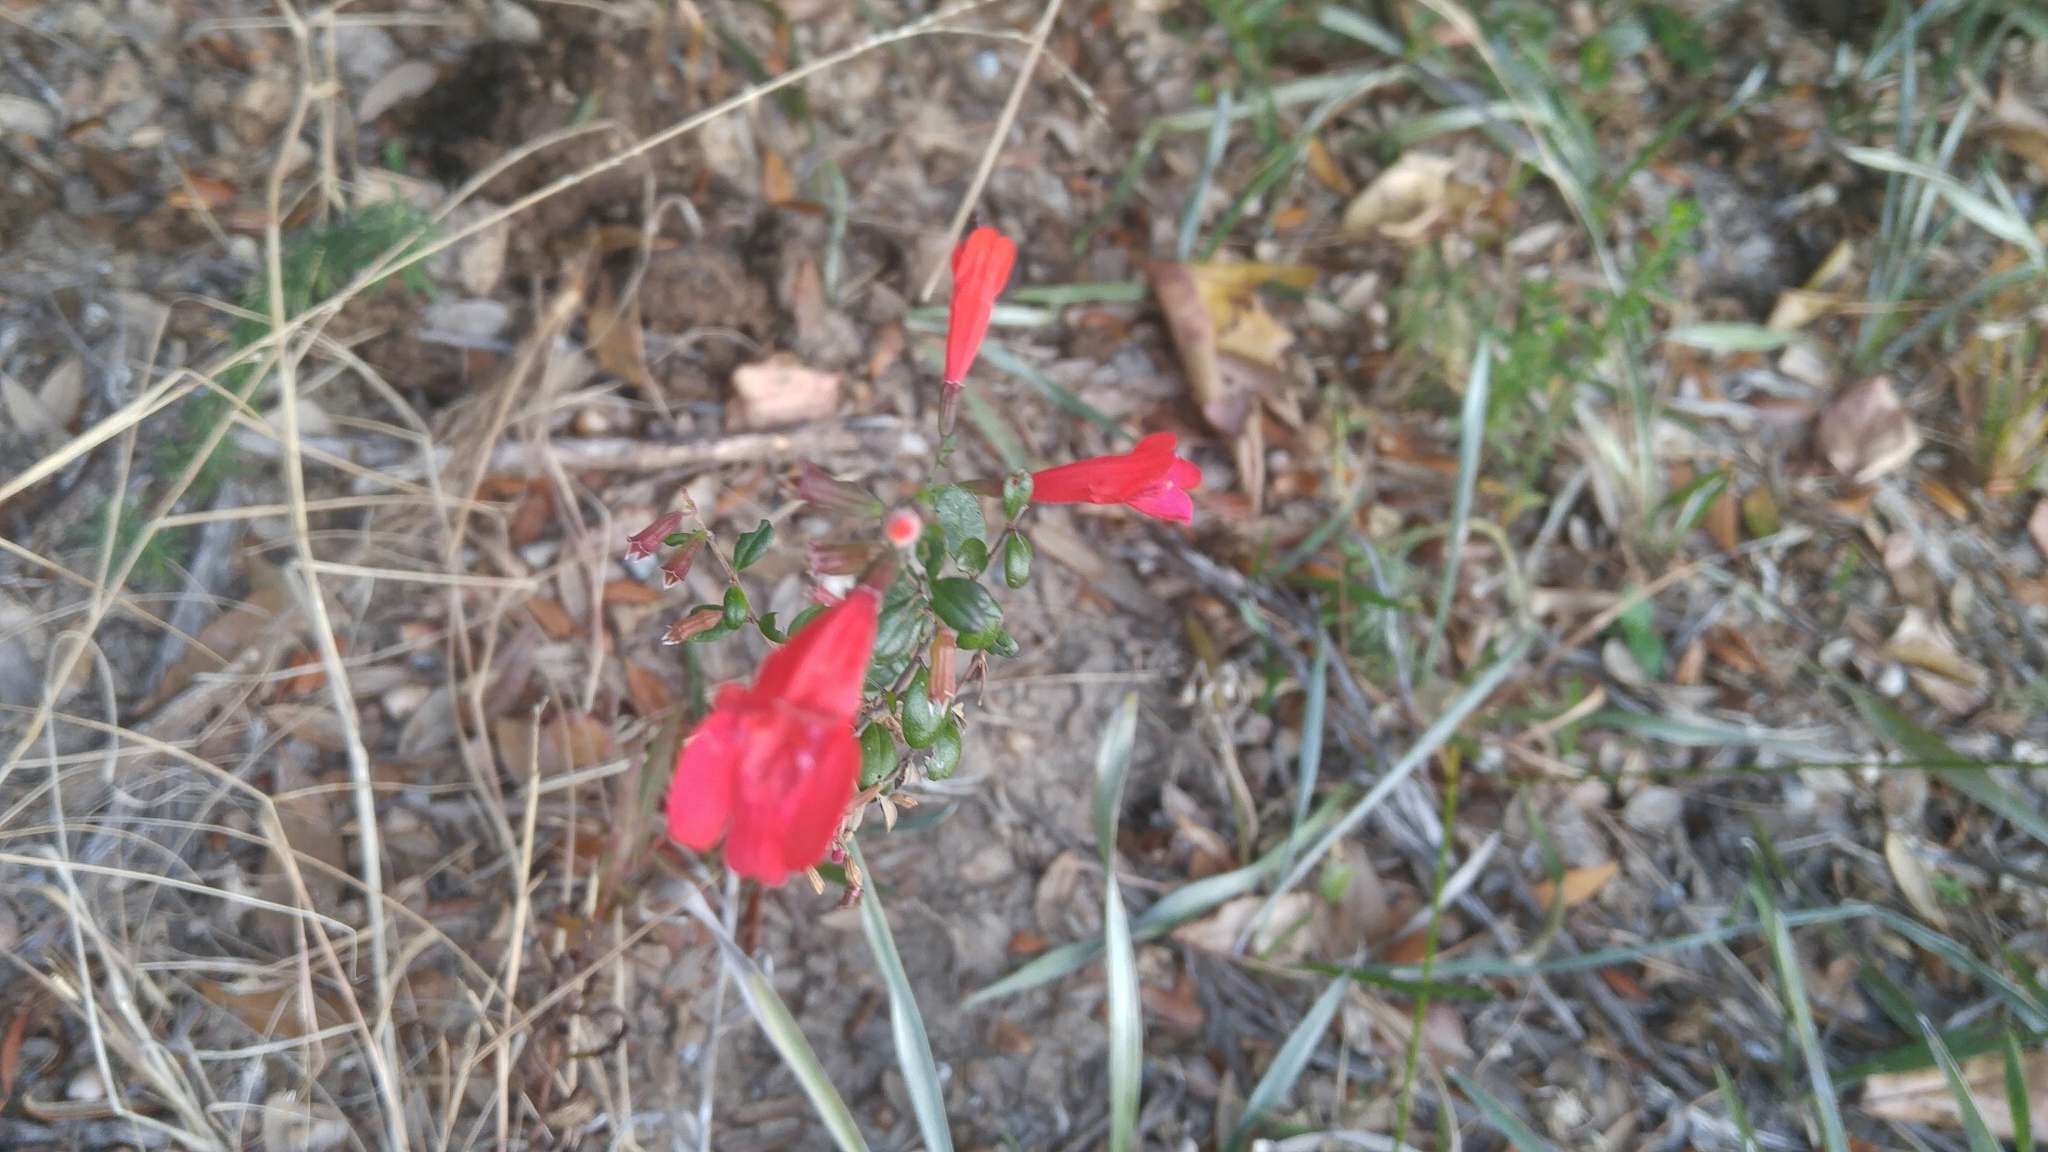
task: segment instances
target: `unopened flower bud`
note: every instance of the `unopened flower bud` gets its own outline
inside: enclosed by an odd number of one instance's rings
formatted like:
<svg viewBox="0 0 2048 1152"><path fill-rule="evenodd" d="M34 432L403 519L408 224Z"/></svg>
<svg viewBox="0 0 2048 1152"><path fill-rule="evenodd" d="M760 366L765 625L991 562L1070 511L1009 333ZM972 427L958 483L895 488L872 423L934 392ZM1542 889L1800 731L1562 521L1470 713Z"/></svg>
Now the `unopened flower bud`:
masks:
<svg viewBox="0 0 2048 1152"><path fill-rule="evenodd" d="M798 483L798 497L826 515L854 517L859 516L873 517L882 513L883 505L879 499L858 485L832 477L816 464L805 462Z"/></svg>
<svg viewBox="0 0 2048 1152"><path fill-rule="evenodd" d="M899 507L889 512L883 523L884 534L891 544L900 549L908 549L915 545L922 534L923 526L921 519L915 510L907 507Z"/></svg>
<svg viewBox="0 0 2048 1152"><path fill-rule="evenodd" d="M682 511L671 511L664 514L639 532L629 536L626 559L630 561L652 556L667 536L677 528L683 518Z"/></svg>
<svg viewBox="0 0 2048 1152"><path fill-rule="evenodd" d="M664 588L671 588L685 580L690 572L695 559L705 543L706 533L700 530L690 534L683 544L661 567Z"/></svg>
<svg viewBox="0 0 2048 1152"><path fill-rule="evenodd" d="M725 621L725 613L720 606L706 605L693 610L673 623L664 634L662 641L665 645L680 644L720 626Z"/></svg>

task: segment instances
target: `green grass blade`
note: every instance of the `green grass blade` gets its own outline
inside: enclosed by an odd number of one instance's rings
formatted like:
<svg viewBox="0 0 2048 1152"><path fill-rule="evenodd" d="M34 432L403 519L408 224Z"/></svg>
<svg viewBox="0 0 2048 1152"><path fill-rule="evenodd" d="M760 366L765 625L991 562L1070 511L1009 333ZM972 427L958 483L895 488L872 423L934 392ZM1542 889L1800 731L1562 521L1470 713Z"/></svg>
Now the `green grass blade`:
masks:
<svg viewBox="0 0 2048 1152"><path fill-rule="evenodd" d="M1326 30L1358 41L1396 58L1405 57L1405 48L1398 36L1381 24L1350 9L1332 4L1318 10L1317 24Z"/></svg>
<svg viewBox="0 0 2048 1152"><path fill-rule="evenodd" d="M1105 884L1104 911L1106 962L1110 1124L1109 1145L1111 1152L1127 1152L1136 1147L1141 1088L1143 1048L1142 1015L1134 942L1113 867L1108 871Z"/></svg>
<svg viewBox="0 0 2048 1152"><path fill-rule="evenodd" d="M1797 339L1797 333L1775 330L1754 324L1705 322L1673 328L1665 334L1666 342L1716 353L1765 352L1783 348Z"/></svg>
<svg viewBox="0 0 2048 1152"><path fill-rule="evenodd" d="M1450 523L1445 538L1445 550L1439 599L1421 662L1421 674L1432 676L1453 605L1485 438L1492 362L1490 337L1482 335L1475 351L1464 394L1460 422L1460 444L1457 481Z"/></svg>
<svg viewBox="0 0 2048 1152"><path fill-rule="evenodd" d="M1954 750L1942 737L1922 727L1883 699L1858 689L1849 689L1860 712L1885 741L1925 764L1936 779L1999 816L2044 844L2048 844L2048 816L1993 778L1983 764Z"/></svg>
<svg viewBox="0 0 2048 1152"><path fill-rule="evenodd" d="M1288 1098L1341 1005L1351 983L1348 977L1340 976L1331 983L1289 1035L1248 1097L1243 1114L1226 1145L1231 1150L1240 1149L1258 1119L1282 1104Z"/></svg>
<svg viewBox="0 0 2048 1152"><path fill-rule="evenodd" d="M1528 633L1511 640L1494 662L1452 699L1402 756L1345 815L1319 837L1291 868L1244 930L1239 941L1240 947L1266 918L1280 898L1309 874L1333 847L1360 824L1405 779L1441 747L1519 666L1534 638Z"/></svg>
<svg viewBox="0 0 2048 1152"><path fill-rule="evenodd" d="M1964 1129L1970 1152L2003 1152L1999 1142L1995 1139L1975 1102L1962 1068L1930 1021L1924 1015L1919 1018L1920 1030L1955 1099L1959 1118Z"/></svg>
<svg viewBox="0 0 2048 1152"><path fill-rule="evenodd" d="M1125 696L1112 716L1098 747L1093 800L1093 817L1099 852L1107 869L1113 871L1118 819L1134 741L1137 704L1136 693Z"/></svg>
<svg viewBox="0 0 2048 1152"><path fill-rule="evenodd" d="M1322 755L1331 647L1327 632L1321 632L1306 689L1298 763L1297 794L1295 800L1294 824L1297 828L1305 824L1311 809L1313 795L1318 779Z"/></svg>
<svg viewBox="0 0 2048 1152"><path fill-rule="evenodd" d="M1738 1135L1737 1152L1759 1152L1759 1146L1745 1107L1729 1074L1724 1066L1717 1062L1714 1068L1717 1086L1727 1108L1730 1120Z"/></svg>
<svg viewBox="0 0 2048 1152"><path fill-rule="evenodd" d="M856 839L848 839L853 861L868 879L860 901L863 929L889 995L891 1029L907 1093L928 1152L953 1152L944 1102L944 1092L932 1053L929 1039L874 882L874 875L864 859Z"/></svg>
<svg viewBox="0 0 2048 1152"><path fill-rule="evenodd" d="M1848 1152L1849 1144L1804 982L1801 965L1790 935L1767 883L1752 882L1751 892L1763 924L1767 942L1793 1024L1796 1039L1802 1051L1814 1097L1824 1152Z"/></svg>
<svg viewBox="0 0 2048 1152"><path fill-rule="evenodd" d="M1217 112L1212 124L1203 159L1180 220L1175 259L1182 262L1188 261L1193 251L1200 225L1203 204L1206 199L1216 171L1223 159L1229 139L1232 92L1226 85L1218 93L1216 103Z"/></svg>
<svg viewBox="0 0 2048 1152"><path fill-rule="evenodd" d="M717 942L723 960L761 1030L798 1081L822 1123L842 1152L867 1152L867 1146L851 1114L795 1020L767 978L731 937L696 889L688 888L683 909L700 922Z"/></svg>
<svg viewBox="0 0 2048 1152"><path fill-rule="evenodd" d="M1471 1099L1492 1126L1519 1152L1554 1152L1552 1145L1542 1139L1499 1100L1462 1072L1450 1069L1447 1074L1454 1084Z"/></svg>
<svg viewBox="0 0 2048 1152"><path fill-rule="evenodd" d="M2031 1102L2023 1057L2017 1037L2009 1028L2003 1035L2003 1049L2005 1088L2011 1120L2012 1142L2015 1152L2035 1152L2031 1123Z"/></svg>
<svg viewBox="0 0 2048 1152"><path fill-rule="evenodd" d="M2047 259L2042 244L2026 220L2001 208L1991 200L1971 190L1941 169L1907 158L1887 149L1845 145L1843 152L1851 161L1873 169L1916 178L1923 181L1960 215L1986 232L2020 248L2038 265Z"/></svg>

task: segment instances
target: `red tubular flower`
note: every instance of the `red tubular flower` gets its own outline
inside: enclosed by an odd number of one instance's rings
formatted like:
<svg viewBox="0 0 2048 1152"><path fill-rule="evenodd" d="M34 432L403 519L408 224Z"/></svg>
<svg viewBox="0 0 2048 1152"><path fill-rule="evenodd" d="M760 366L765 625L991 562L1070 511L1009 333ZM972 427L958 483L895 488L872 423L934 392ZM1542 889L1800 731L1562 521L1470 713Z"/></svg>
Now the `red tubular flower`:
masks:
<svg viewBox="0 0 2048 1152"><path fill-rule="evenodd" d="M1084 503L1102 505L1125 505L1154 518L1181 523L1191 523L1193 507L1189 492L1198 487L1202 476L1197 465L1176 455L1176 437L1170 433L1156 433L1145 437L1127 454L1100 456L1053 467L1034 473L1030 501L1040 504Z"/></svg>
<svg viewBox="0 0 2048 1152"><path fill-rule="evenodd" d="M824 858L853 795L861 754L852 728L877 627L880 597L873 589L857 588L766 658L752 686L727 685L720 691L712 711L689 738L678 755L667 801L668 832L680 844L701 852L725 838L727 864L740 875L773 886Z"/></svg>
<svg viewBox="0 0 2048 1152"><path fill-rule="evenodd" d="M959 244L952 255L953 286L949 309L943 381L948 394L959 390L987 332L995 300L1003 290L1015 264L1016 248L1012 241L991 227L974 228Z"/></svg>
<svg viewBox="0 0 2048 1152"><path fill-rule="evenodd" d="M662 546L665 537L676 530L684 517L681 511L669 511L640 531L628 537L627 560L636 560L651 556Z"/></svg>

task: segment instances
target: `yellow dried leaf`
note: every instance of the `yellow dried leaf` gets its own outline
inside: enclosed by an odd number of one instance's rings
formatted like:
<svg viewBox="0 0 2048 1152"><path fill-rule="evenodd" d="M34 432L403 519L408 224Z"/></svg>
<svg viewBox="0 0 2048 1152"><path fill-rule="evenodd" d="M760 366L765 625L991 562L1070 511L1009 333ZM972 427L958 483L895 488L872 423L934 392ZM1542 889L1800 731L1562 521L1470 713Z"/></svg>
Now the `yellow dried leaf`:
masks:
<svg viewBox="0 0 2048 1152"><path fill-rule="evenodd" d="M1568 869L1562 877L1563 906L1568 909L1586 902L1618 873L1618 862L1608 861L1599 864ZM1540 904L1547 906L1552 904L1559 887L1548 880L1534 886L1533 895Z"/></svg>

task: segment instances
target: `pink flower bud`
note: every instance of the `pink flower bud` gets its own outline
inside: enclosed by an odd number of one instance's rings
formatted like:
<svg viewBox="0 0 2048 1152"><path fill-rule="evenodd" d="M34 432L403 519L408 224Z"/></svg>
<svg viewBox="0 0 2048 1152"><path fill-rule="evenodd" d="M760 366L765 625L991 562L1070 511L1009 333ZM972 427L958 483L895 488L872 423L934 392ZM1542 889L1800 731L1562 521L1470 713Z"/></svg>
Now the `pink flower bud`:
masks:
<svg viewBox="0 0 2048 1152"><path fill-rule="evenodd" d="M898 548L906 549L915 545L922 533L923 525L917 511L907 507L899 507L889 512L883 523L884 534L891 544Z"/></svg>
<svg viewBox="0 0 2048 1152"><path fill-rule="evenodd" d="M671 511L664 514L639 532L629 536L626 559L630 561L652 556L662 544L663 540L679 526L683 518L683 512Z"/></svg>

